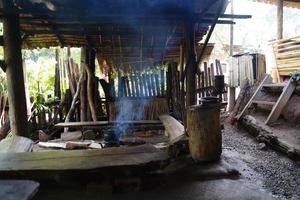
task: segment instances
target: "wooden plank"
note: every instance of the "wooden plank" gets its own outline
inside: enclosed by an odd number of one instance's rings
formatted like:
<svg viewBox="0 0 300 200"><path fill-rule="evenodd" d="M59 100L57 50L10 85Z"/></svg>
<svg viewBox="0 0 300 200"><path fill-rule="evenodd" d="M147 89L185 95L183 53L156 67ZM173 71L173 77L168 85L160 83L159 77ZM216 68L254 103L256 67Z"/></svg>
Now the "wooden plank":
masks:
<svg viewBox="0 0 300 200"><path fill-rule="evenodd" d="M255 92L240 114L238 115L237 116L237 120L239 120L245 113L248 108L252 103L254 99L261 89L264 84L269 80L271 79L270 75L266 74L264 78L261 82L260 84L257 88Z"/></svg>
<svg viewBox="0 0 300 200"><path fill-rule="evenodd" d="M286 83L278 83L274 84L263 84L262 87L285 87L286 85Z"/></svg>
<svg viewBox="0 0 300 200"><path fill-rule="evenodd" d="M212 86L211 72L211 68L209 67L207 68L208 72L208 85L209 87Z"/></svg>
<svg viewBox="0 0 300 200"><path fill-rule="evenodd" d="M276 102L265 101L253 100L252 103L259 104L268 105L272 105L272 106L276 104Z"/></svg>
<svg viewBox="0 0 300 200"><path fill-rule="evenodd" d="M172 144L173 144L181 140L182 140L186 139L185 130L184 131L184 126L174 118L172 116L168 115L160 115L159 118L162 122L164 124L166 133L169 138L169 143Z"/></svg>
<svg viewBox="0 0 300 200"><path fill-rule="evenodd" d="M160 73L161 87L161 95L165 95L165 71L162 69Z"/></svg>
<svg viewBox="0 0 300 200"><path fill-rule="evenodd" d="M145 93L143 85L142 76L140 75L136 76L138 77L139 89L141 97L142 96L146 96Z"/></svg>
<svg viewBox="0 0 300 200"><path fill-rule="evenodd" d="M9 135L7 138L3 139L0 143L0 153L4 153L19 152L29 152L32 150L33 146L33 141L27 138L20 136L13 136L9 137Z"/></svg>
<svg viewBox="0 0 300 200"><path fill-rule="evenodd" d="M210 86L208 84L208 77L207 64L208 63L204 62L204 75L205 83L205 87L206 87Z"/></svg>
<svg viewBox="0 0 300 200"><path fill-rule="evenodd" d="M39 187L39 183L33 181L27 180L0 180L0 199L5 200L28 200L32 199L37 192Z"/></svg>
<svg viewBox="0 0 300 200"><path fill-rule="evenodd" d="M155 124L161 124L162 122L158 120L141 120L139 121L93 121L77 122L73 122L59 123L54 126L57 127L75 127L92 126L104 126L120 124L127 124L138 125Z"/></svg>
<svg viewBox="0 0 300 200"><path fill-rule="evenodd" d="M131 75L130 74L130 78L131 88L133 98L135 96L136 96L135 88L133 76Z"/></svg>
<svg viewBox="0 0 300 200"><path fill-rule="evenodd" d="M287 84L283 90L283 91L280 96L273 108L270 114L265 122L265 124L269 124L272 123L278 119L283 109L287 103L293 93L295 89L296 85L294 84L292 79L290 79Z"/></svg>
<svg viewBox="0 0 300 200"><path fill-rule="evenodd" d="M15 174L16 170L20 174L26 175L37 171L41 172L45 172L45 176L52 172L59 171L59 172L64 171L68 172L74 170L88 171L91 170L98 170L116 167L141 166L154 162L166 161L168 158L167 153L158 150L150 144L141 145L132 147L115 147L96 150L53 151L24 153L12 153L0 154L0 178L6 175Z"/></svg>

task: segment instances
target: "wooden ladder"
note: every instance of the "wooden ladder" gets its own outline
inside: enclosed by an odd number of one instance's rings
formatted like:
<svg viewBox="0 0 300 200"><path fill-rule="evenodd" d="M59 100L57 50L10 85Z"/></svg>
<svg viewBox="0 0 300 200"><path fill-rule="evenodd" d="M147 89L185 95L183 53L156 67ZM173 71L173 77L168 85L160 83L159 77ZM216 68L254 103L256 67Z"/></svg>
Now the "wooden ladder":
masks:
<svg viewBox="0 0 300 200"><path fill-rule="evenodd" d="M272 79L269 75L265 75L264 79L262 81L251 98L242 111L237 117L238 120L244 115L246 111L253 103L257 104L272 105L272 109L268 117L265 122L265 124L269 124L275 122L279 117L283 109L292 95L296 87L291 78L287 83L271 84ZM281 88L282 91L279 97L276 102L265 101L255 100L259 93L261 93L263 88Z"/></svg>

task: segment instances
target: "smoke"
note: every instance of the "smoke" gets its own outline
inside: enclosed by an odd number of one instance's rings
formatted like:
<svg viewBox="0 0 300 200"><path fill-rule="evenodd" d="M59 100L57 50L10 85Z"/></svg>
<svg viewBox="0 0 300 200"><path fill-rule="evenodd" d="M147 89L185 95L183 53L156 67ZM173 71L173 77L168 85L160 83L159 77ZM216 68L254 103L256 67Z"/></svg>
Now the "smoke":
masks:
<svg viewBox="0 0 300 200"><path fill-rule="evenodd" d="M145 111L147 107L150 103L151 99L136 99L134 100L126 98L121 98L116 101L115 102L115 106L117 115L116 120L118 122L115 126L115 135L117 139L119 139L131 130L133 129L133 124L131 123L121 123L127 121L131 121L144 120L145 118Z"/></svg>

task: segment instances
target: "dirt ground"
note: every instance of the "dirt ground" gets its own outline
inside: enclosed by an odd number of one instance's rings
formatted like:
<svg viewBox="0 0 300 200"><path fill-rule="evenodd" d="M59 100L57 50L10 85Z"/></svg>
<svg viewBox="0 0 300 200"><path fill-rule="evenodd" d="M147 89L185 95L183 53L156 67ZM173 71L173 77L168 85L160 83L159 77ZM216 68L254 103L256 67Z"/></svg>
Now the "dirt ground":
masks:
<svg viewBox="0 0 300 200"><path fill-rule="evenodd" d="M259 176L260 183L262 187L272 192L273 195L277 196L281 199L300 199L300 162L295 162L287 158L283 155L278 153L271 149L260 150L260 144L244 130L239 130L235 127L225 124L225 128L223 134L223 149L224 153L242 161L251 169L256 173L252 174L247 173L247 169L241 172L251 182L255 182Z"/></svg>
<svg viewBox="0 0 300 200"><path fill-rule="evenodd" d="M160 181L154 181L151 185L151 189L141 190L129 190L129 192L115 193L110 183L95 183L79 184L74 182L70 185L49 187L48 184L42 186L34 199L41 199L45 200L49 199L71 199L75 200L90 199L108 199L137 200L141 199L158 200L196 200L203 199L207 200L216 199L235 199L239 200L244 199L250 199L265 200L270 199L296 200L300 199L300 163L295 162L276 152L270 149L261 150L261 144L257 143L255 139L244 130L239 130L233 126L225 124L223 132L223 151L220 162L208 164L191 164L192 160L185 157L181 160L177 160L174 164L175 172L172 172L172 168L161 173L149 175L152 177L158 176ZM128 189L128 185L126 185L121 188Z"/></svg>
<svg viewBox="0 0 300 200"><path fill-rule="evenodd" d="M272 131L272 132L274 136L278 137L278 139L288 144L294 148L300 150L300 123L293 123L289 121L288 121L281 117L274 123L267 127ZM250 114L254 117L254 118L262 124L264 124L265 120L267 119L268 113L262 112L263 111L259 111Z"/></svg>

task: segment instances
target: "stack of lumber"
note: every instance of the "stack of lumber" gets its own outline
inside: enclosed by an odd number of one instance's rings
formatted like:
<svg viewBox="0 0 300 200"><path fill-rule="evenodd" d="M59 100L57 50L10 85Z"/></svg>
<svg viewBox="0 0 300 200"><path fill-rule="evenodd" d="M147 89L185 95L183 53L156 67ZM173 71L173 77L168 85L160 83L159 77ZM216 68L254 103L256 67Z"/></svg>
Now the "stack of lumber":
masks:
<svg viewBox="0 0 300 200"><path fill-rule="evenodd" d="M276 68L277 73L277 78L280 78L280 76L284 76L288 75L292 72L300 70L300 36L299 36L291 38L273 41L271 44L272 44L277 67Z"/></svg>

